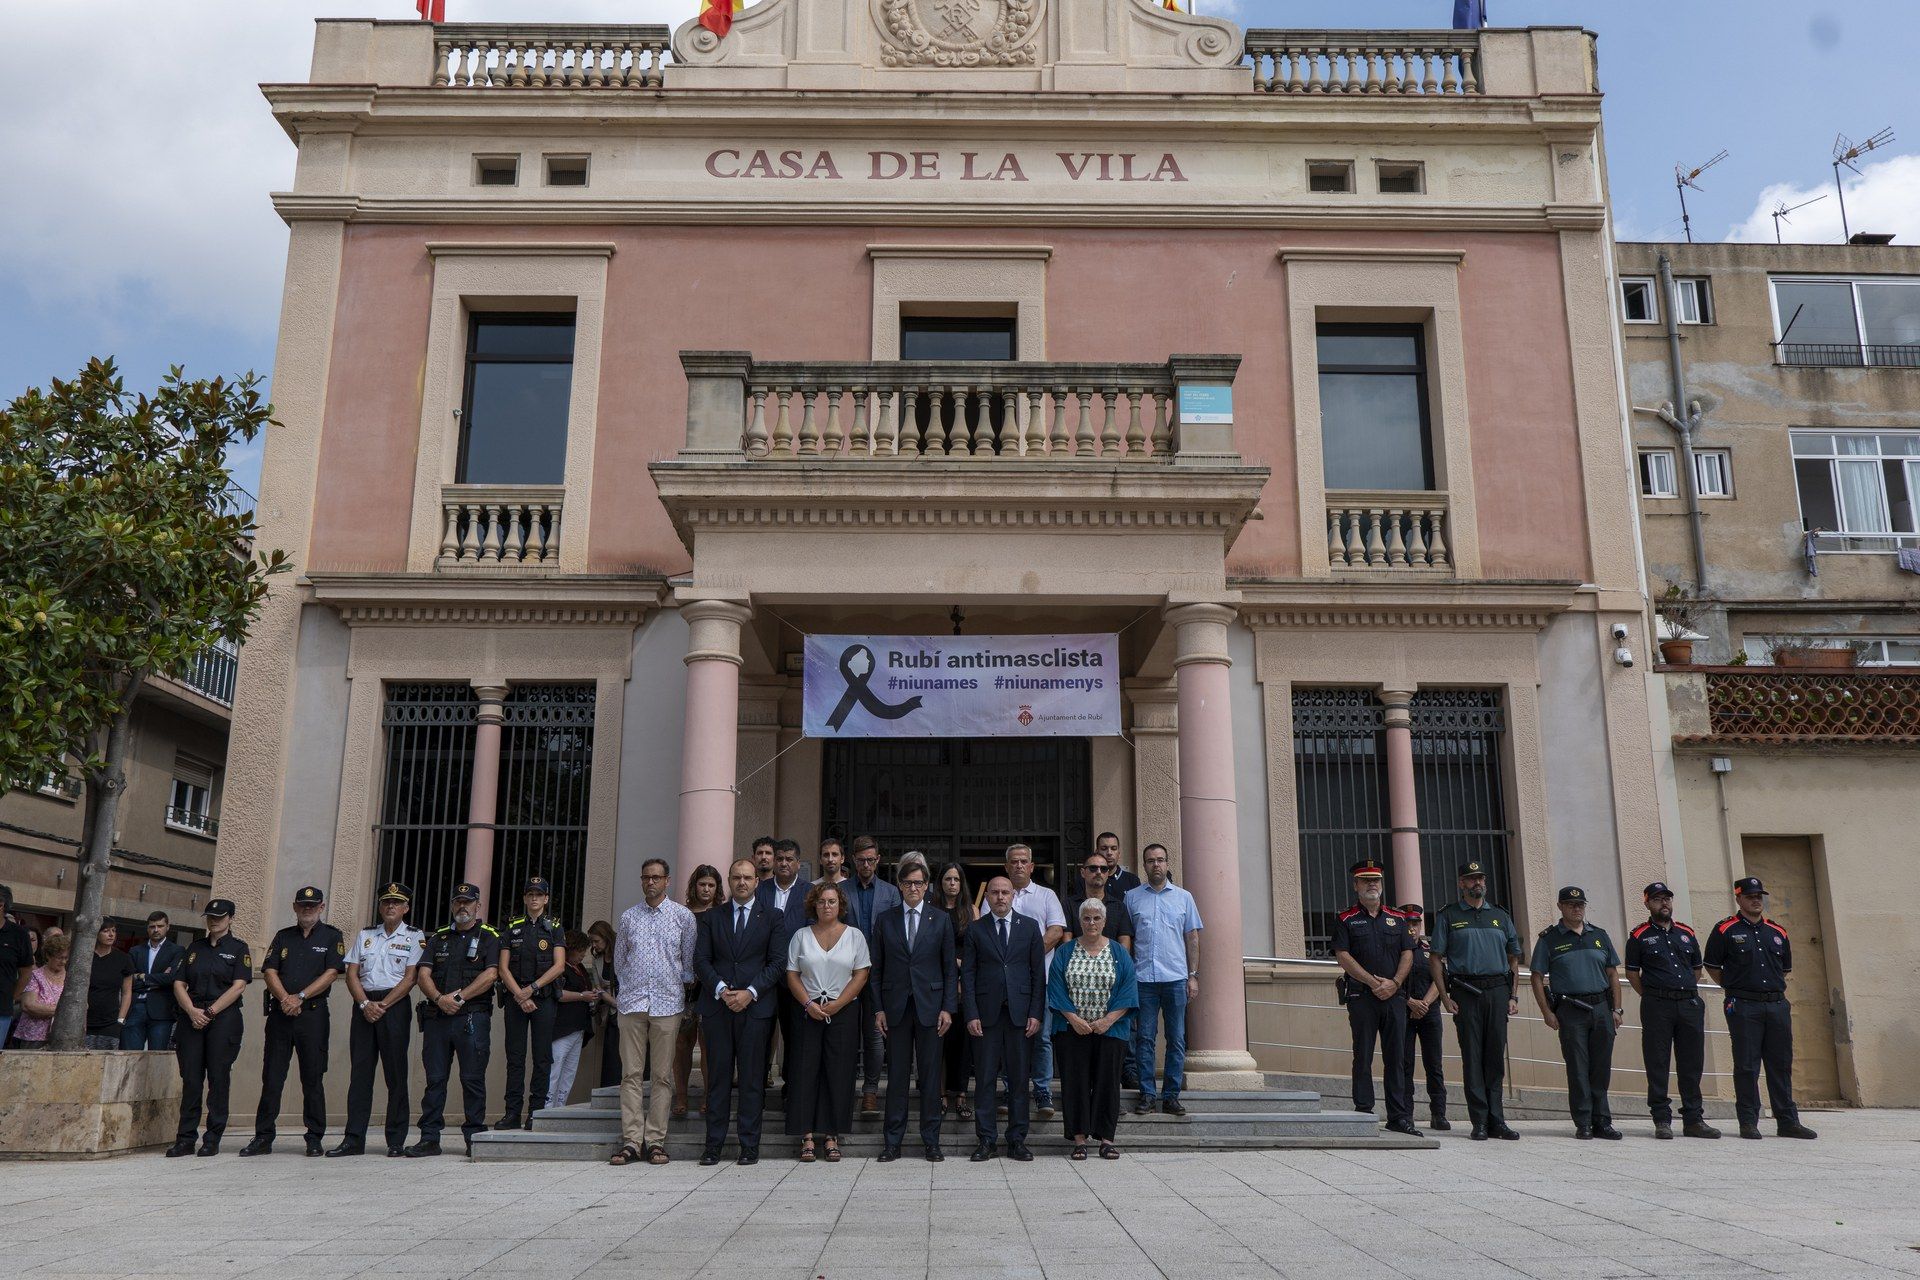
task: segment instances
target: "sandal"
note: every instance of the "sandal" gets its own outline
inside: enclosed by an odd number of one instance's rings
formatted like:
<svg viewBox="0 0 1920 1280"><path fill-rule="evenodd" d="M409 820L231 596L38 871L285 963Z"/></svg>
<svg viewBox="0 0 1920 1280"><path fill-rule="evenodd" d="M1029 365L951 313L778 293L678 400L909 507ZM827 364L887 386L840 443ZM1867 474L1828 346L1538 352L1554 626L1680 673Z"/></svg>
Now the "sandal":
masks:
<svg viewBox="0 0 1920 1280"><path fill-rule="evenodd" d="M798 1161L802 1163L811 1163L816 1162L815 1145L814 1139L810 1136L803 1139L798 1156Z"/></svg>
<svg viewBox="0 0 1920 1280"><path fill-rule="evenodd" d="M649 1164L659 1166L669 1164L670 1158L663 1144L651 1147L650 1153L647 1158Z"/></svg>
<svg viewBox="0 0 1920 1280"><path fill-rule="evenodd" d="M836 1137L830 1136L824 1139L825 1147L825 1160L831 1163L840 1161L842 1157Z"/></svg>
<svg viewBox="0 0 1920 1280"><path fill-rule="evenodd" d="M974 1115L973 1107L968 1099L962 1097L958 1103L957 1114L960 1119L971 1119Z"/></svg>
<svg viewBox="0 0 1920 1280"><path fill-rule="evenodd" d="M672 1118L686 1118L688 1114L688 1107L686 1102L682 1101L678 1101L673 1104L670 1113Z"/></svg>
<svg viewBox="0 0 1920 1280"><path fill-rule="evenodd" d="M1087 1158L1087 1144L1083 1142L1075 1142L1072 1147L1070 1159L1074 1161L1085 1161Z"/></svg>
<svg viewBox="0 0 1920 1280"><path fill-rule="evenodd" d="M642 1158L641 1153L630 1144L623 1144L619 1150L609 1159L609 1164L616 1167L620 1167L639 1162Z"/></svg>
<svg viewBox="0 0 1920 1280"><path fill-rule="evenodd" d="M1104 1140L1100 1145L1099 1157L1104 1160L1116 1160L1120 1158L1120 1152L1114 1143Z"/></svg>

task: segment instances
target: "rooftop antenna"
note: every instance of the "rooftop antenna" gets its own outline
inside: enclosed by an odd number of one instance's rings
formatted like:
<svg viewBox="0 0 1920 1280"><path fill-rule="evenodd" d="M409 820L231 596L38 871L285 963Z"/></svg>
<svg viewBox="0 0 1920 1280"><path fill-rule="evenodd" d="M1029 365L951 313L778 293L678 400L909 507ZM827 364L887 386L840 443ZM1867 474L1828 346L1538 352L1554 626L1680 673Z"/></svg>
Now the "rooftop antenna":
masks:
<svg viewBox="0 0 1920 1280"><path fill-rule="evenodd" d="M1837 135L1834 145L1832 162L1843 224L1843 242L1850 241L1851 235L1844 200L1844 189L1840 175L1840 169L1843 165L1857 174L1861 171L1854 162L1867 153L1890 144L1894 139L1893 130L1889 127L1881 130L1863 142L1854 143L1843 133Z"/></svg>
<svg viewBox="0 0 1920 1280"><path fill-rule="evenodd" d="M1782 243L1781 226L1782 222L1790 222L1790 214L1827 198L1823 194L1790 207L1783 201L1779 202L1778 207L1772 211L1771 215L1774 221L1776 232L1776 244Z"/></svg>
<svg viewBox="0 0 1920 1280"><path fill-rule="evenodd" d="M1675 173L1676 185L1682 210L1683 230L1688 243L1692 243L1690 222L1685 196L1686 189L1704 190L1697 183L1698 177L1708 169L1728 158L1729 152L1723 149L1705 162L1689 170L1683 165L1676 165Z"/></svg>

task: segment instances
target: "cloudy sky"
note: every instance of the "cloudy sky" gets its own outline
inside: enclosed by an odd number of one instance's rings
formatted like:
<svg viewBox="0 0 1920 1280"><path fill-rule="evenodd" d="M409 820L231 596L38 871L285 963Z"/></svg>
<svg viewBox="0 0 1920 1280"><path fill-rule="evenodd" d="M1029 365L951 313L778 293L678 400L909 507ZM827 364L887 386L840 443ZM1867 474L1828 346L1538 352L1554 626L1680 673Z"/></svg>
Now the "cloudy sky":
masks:
<svg viewBox="0 0 1920 1280"><path fill-rule="evenodd" d="M293 149L269 115L256 84L305 79L315 16L412 17L411 0L0 0L0 49L10 50L0 82L0 167L9 188L0 210L0 399L74 370L91 354L115 354L133 385L152 385L172 362L197 375L270 370L286 234L266 195L290 184ZM1910 0L1488 0L1496 25L1577 24L1598 30L1614 202L1621 238L1678 238L1672 168L1730 150L1691 199L1696 239L1771 239L1770 210L1831 192L1830 147L1838 131L1860 138L1889 125L1901 136L1881 161L1848 178L1847 207L1855 228L1895 232L1902 242L1920 242L1920 97L1911 90L1913 49L1920 48L1920 5ZM1198 0L1201 13L1229 14L1247 26L1410 27L1446 25L1452 0ZM454 20L680 21L696 12L697 0L447 0ZM1791 217L1789 239L1839 240L1839 207L1831 195ZM258 458L241 457L235 467L250 488Z"/></svg>

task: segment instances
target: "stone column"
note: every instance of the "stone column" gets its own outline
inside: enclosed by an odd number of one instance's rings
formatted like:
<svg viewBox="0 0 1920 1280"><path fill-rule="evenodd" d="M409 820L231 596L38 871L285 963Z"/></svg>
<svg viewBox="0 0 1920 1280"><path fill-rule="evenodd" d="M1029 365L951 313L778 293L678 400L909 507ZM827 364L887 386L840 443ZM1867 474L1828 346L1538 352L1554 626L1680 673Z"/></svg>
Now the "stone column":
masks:
<svg viewBox="0 0 1920 1280"><path fill-rule="evenodd" d="M1416 901L1428 906L1423 885L1411 735L1411 690L1385 689L1380 695L1385 708L1384 719L1391 847L1393 892L1397 903Z"/></svg>
<svg viewBox="0 0 1920 1280"><path fill-rule="evenodd" d="M498 811L498 794L505 686L476 684L474 688L479 701L468 815L469 828L467 839L464 879L479 887L481 910L489 911L491 873L496 843L494 825Z"/></svg>
<svg viewBox="0 0 1920 1280"><path fill-rule="evenodd" d="M679 806L678 865L676 875L702 862L723 868L732 858L735 845L736 785L739 730L741 628L752 616L745 603L720 599L698 599L682 603L681 613L689 628L686 705L683 729L683 762Z"/></svg>
<svg viewBox="0 0 1920 1280"><path fill-rule="evenodd" d="M1263 1082L1247 1044L1242 931L1227 627L1236 615L1232 607L1214 602L1169 606L1165 616L1176 629L1179 807L1184 885L1195 897L1201 918L1199 996L1189 1009L1187 1073L1189 1090L1258 1089Z"/></svg>

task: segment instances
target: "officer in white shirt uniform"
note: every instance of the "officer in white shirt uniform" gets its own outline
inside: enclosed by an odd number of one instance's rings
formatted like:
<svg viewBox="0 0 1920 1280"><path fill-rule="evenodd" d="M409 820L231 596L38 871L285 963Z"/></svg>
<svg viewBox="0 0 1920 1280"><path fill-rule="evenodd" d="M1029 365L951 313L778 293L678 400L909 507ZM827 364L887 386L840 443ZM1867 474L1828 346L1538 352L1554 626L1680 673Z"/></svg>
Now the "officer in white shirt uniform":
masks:
<svg viewBox="0 0 1920 1280"><path fill-rule="evenodd" d="M331 1157L363 1154L371 1111L375 1062L383 1067L387 1093L386 1133L388 1157L401 1157L410 1123L408 1096L408 1061L411 1020L407 997L413 987L425 934L405 921L412 897L408 887L395 881L385 887L378 901L380 923L357 933L346 958L346 980L354 1004L350 1035L351 1067L345 1133L341 1142L326 1154Z"/></svg>

